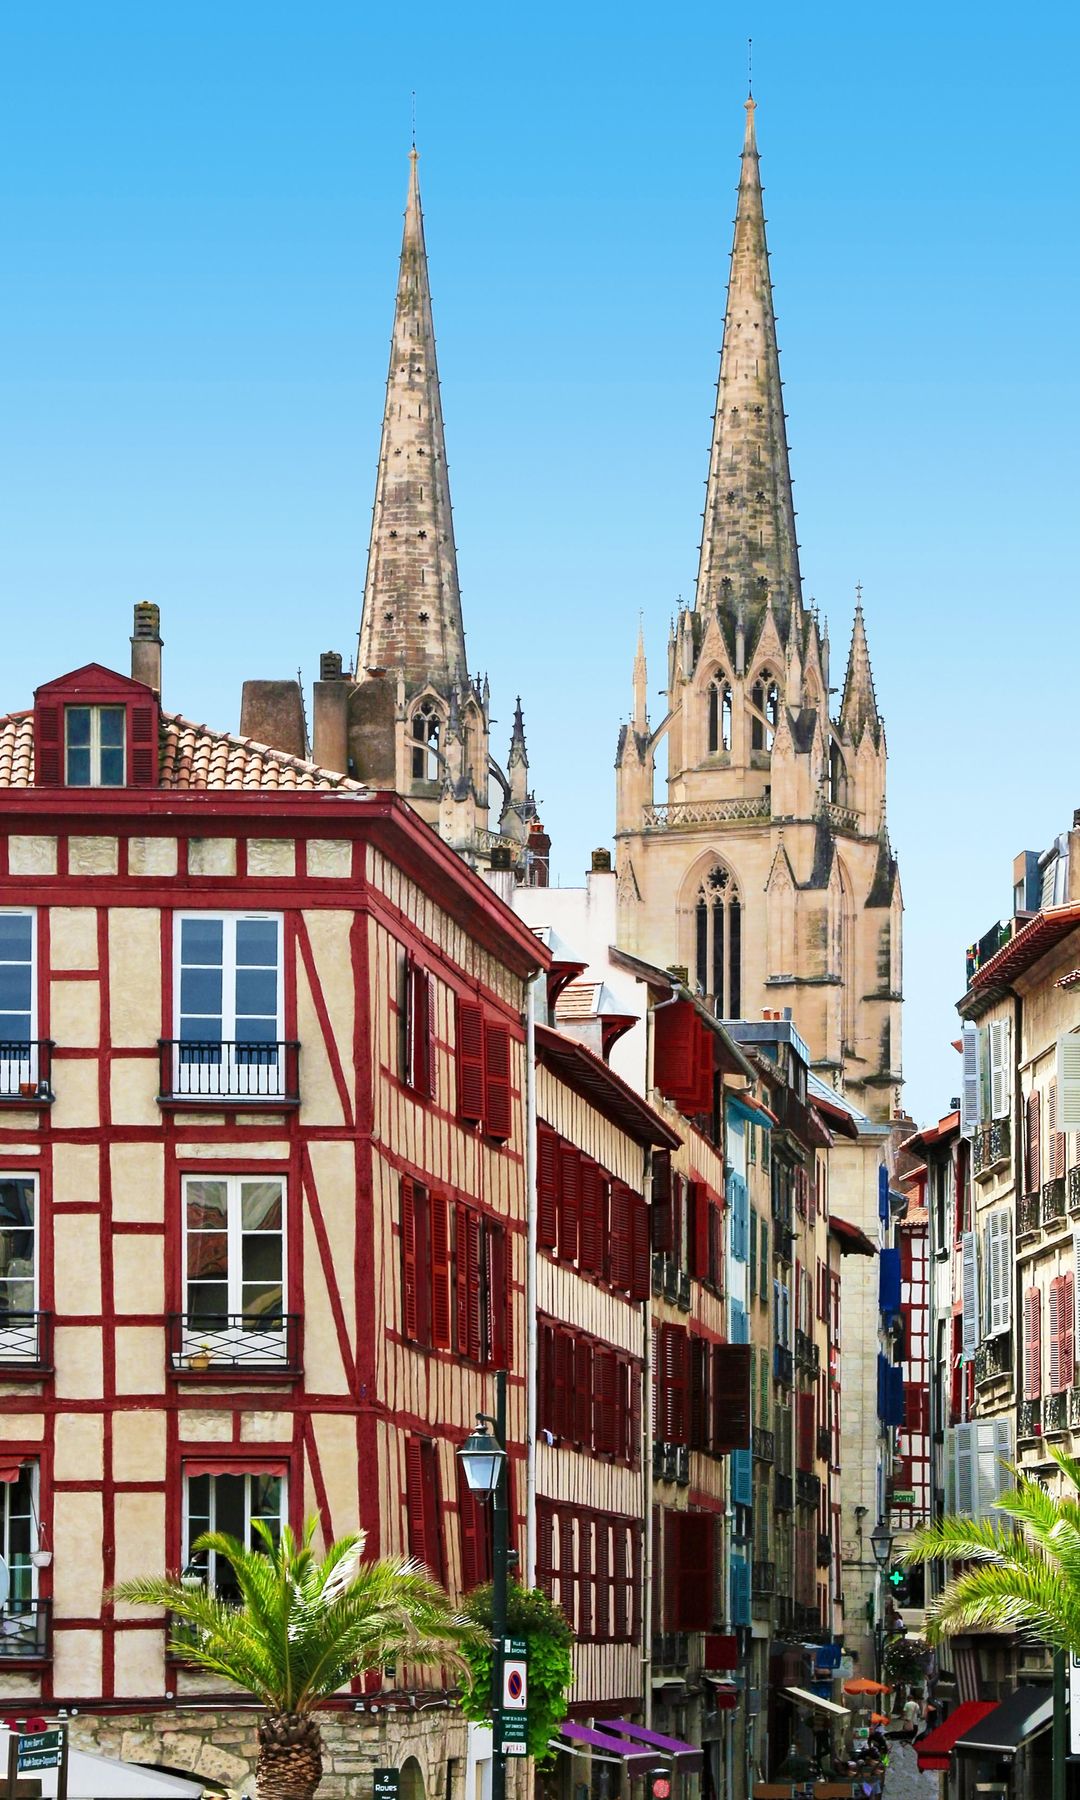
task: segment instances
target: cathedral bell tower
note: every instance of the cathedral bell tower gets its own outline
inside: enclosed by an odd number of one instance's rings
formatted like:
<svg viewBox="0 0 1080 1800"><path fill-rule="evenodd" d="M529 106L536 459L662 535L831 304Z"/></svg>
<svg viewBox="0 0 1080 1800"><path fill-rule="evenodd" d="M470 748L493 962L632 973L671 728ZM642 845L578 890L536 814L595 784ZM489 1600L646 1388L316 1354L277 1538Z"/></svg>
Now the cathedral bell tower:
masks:
<svg viewBox="0 0 1080 1800"><path fill-rule="evenodd" d="M640 634L634 669L632 721L621 729L616 765L619 944L662 966L685 965L696 987L721 1018L758 1018L765 1009L789 1007L820 1074L877 1119L890 1117L900 1081L901 895L885 815L886 745L872 678L860 594L839 715L831 717L828 632L803 602L753 103L749 98L695 598L673 621L668 645L665 717L654 730L647 715L645 654ZM658 800L654 790L655 763L666 746L667 793Z"/></svg>

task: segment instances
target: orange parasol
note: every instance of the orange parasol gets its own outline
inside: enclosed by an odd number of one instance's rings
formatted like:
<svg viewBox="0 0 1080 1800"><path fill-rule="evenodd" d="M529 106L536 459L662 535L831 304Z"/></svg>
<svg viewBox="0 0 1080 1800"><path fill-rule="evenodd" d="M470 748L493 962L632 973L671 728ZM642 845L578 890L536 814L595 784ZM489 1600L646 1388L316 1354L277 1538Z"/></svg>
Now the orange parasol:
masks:
<svg viewBox="0 0 1080 1800"><path fill-rule="evenodd" d="M870 1722L874 1725L883 1725L890 1722L889 1715L876 1712L870 1713Z"/></svg>
<svg viewBox="0 0 1080 1800"><path fill-rule="evenodd" d="M843 1693L850 1695L886 1694L891 1691L888 1685L877 1682L864 1677L860 1677L843 1683Z"/></svg>

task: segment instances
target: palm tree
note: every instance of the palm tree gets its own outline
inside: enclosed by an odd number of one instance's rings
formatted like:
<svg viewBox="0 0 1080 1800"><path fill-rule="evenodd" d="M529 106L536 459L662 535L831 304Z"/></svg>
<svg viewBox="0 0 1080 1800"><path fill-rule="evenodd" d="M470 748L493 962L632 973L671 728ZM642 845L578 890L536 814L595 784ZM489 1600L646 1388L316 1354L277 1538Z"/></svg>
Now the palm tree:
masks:
<svg viewBox="0 0 1080 1800"><path fill-rule="evenodd" d="M205 1533L192 1545L195 1552L212 1551L231 1565L240 1596L237 1605L219 1598L188 1576L135 1579L113 1589L115 1599L169 1609L172 1616L170 1648L199 1668L218 1675L255 1696L267 1710L258 1725L257 1787L262 1800L310 1800L322 1777L322 1739L315 1712L350 1679L393 1663L462 1665L462 1648L477 1628L455 1616L445 1593L416 1563L408 1559L363 1561L364 1533L352 1534L334 1542L320 1562L310 1548L318 1522L311 1518L300 1541L286 1525L278 1542L263 1521L253 1521L264 1547L251 1550L226 1533Z"/></svg>
<svg viewBox="0 0 1080 1800"><path fill-rule="evenodd" d="M1041 1483L1016 1470L1016 1487L994 1502L1001 1519L979 1521L954 1514L921 1529L902 1555L906 1563L952 1562L967 1565L928 1606L928 1635L934 1642L952 1633L991 1628L1014 1630L1080 1656L1080 1500L1051 1495ZM1048 1452L1072 1488L1080 1494L1080 1461L1049 1445Z"/></svg>

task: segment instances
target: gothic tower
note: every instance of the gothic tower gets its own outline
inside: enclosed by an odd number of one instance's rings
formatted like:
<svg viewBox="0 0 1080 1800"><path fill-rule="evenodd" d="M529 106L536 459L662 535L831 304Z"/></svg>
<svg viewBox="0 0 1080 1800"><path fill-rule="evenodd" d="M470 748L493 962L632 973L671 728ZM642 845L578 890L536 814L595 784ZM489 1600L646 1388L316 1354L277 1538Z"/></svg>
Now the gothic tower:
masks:
<svg viewBox="0 0 1080 1800"><path fill-rule="evenodd" d="M412 152L363 606L354 679L342 672L340 656L325 656L315 692L315 754L330 767L342 766L372 787L399 791L467 860L485 865L501 849L523 879L546 880L546 846L529 787L524 731L519 702L510 745L509 773L504 773L489 754L489 687L467 664L416 148ZM492 777L503 791L496 829L489 829L489 784ZM534 846L544 842L543 868Z"/></svg>
<svg viewBox="0 0 1080 1800"><path fill-rule="evenodd" d="M668 648L666 716L654 730L647 716L644 648L638 638L632 721L621 730L616 765L620 943L659 964L686 966L690 980L723 1018L758 1018L763 1010L788 1006L821 1074L876 1119L891 1116L900 1079L901 895L885 814L886 744L874 690L860 596L838 718L830 716L829 635L803 601L755 127L755 102L749 99L695 599L673 622ZM666 749L667 793L660 805L653 791L656 762Z"/></svg>

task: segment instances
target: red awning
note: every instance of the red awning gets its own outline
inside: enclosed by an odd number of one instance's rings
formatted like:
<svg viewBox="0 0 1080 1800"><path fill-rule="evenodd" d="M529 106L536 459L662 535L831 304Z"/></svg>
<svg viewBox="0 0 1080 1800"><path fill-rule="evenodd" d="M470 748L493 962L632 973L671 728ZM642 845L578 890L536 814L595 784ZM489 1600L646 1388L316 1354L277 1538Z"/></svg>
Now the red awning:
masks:
<svg viewBox="0 0 1080 1800"><path fill-rule="evenodd" d="M834 1213L829 1218L829 1231L841 1244L842 1253L850 1252L868 1256L877 1254L876 1248L868 1236L858 1227Z"/></svg>
<svg viewBox="0 0 1080 1800"><path fill-rule="evenodd" d="M206 1475L257 1475L286 1476L289 1471L288 1460L280 1458L268 1458L254 1454L245 1461L227 1453L215 1458L204 1457L198 1460L185 1460L183 1466L185 1475L190 1478Z"/></svg>
<svg viewBox="0 0 1080 1800"><path fill-rule="evenodd" d="M19 1462L15 1464L0 1466L0 1483L14 1483L19 1480L22 1466Z"/></svg>
<svg viewBox="0 0 1080 1800"><path fill-rule="evenodd" d="M956 1743L975 1725L996 1708L997 1701L962 1702L943 1722L915 1744L919 1770L923 1772L947 1772L950 1767L950 1755Z"/></svg>

